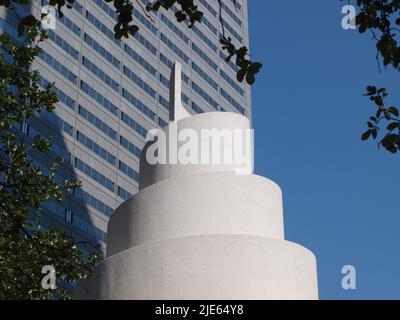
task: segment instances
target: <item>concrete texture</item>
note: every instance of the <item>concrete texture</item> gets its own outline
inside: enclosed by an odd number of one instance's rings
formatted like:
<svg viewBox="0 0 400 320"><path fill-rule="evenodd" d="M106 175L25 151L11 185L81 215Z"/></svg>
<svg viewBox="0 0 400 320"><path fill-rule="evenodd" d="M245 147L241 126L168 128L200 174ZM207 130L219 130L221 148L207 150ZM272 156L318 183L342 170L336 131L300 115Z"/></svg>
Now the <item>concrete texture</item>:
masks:
<svg viewBox="0 0 400 320"><path fill-rule="evenodd" d="M107 255L110 256L116 253L141 244L173 238L193 235L212 234L236 234L260 236L284 240L282 204L281 189L273 182L265 178L253 175L239 176L229 173L210 173L208 174L198 174L176 177L161 181L143 190L121 205L113 214L108 225Z"/></svg>
<svg viewBox="0 0 400 320"><path fill-rule="evenodd" d="M318 299L316 262L314 255L306 248L284 240L282 197L280 188L272 181L252 174L242 175L235 174L238 163L214 165L149 164L145 155L146 149L142 150L140 192L126 201L113 213L108 226L107 258L97 266L94 277L77 285L74 295L75 299L271 299ZM174 127L178 131L188 127L198 133L203 129L238 129L245 130L250 128L249 119L238 114L213 112L182 118L163 129L169 138L169 129ZM180 79L179 70L175 65L173 79ZM179 104L171 103L171 108L178 108ZM177 97L179 93L174 91L173 97ZM213 152L221 152L217 147Z"/></svg>
<svg viewBox="0 0 400 320"><path fill-rule="evenodd" d="M199 164L159 164L151 165L146 160L146 151L153 142L148 142L143 148L140 161L140 173L139 190L143 189L148 186L160 181L174 176L187 175L199 173L222 172L230 172L234 173L236 169L241 168L242 164L233 162L232 164L209 164L205 165ZM167 140L166 151L169 155L170 141L170 134L174 132L179 132L185 129L190 129L195 131L200 137L202 129L215 129L221 132L226 129L231 130L239 130L243 131L251 129L249 118L235 113L225 112L211 112L207 113L199 114L172 123L161 130L165 133ZM184 143L178 143L178 148ZM252 154L253 150L248 151ZM221 149L223 148L223 144L221 144Z"/></svg>
<svg viewBox="0 0 400 320"><path fill-rule="evenodd" d="M208 300L280 299L317 299L316 263L313 254L305 248L290 242L260 237L233 235L207 235L203 236L184 237L155 242L137 246L108 258L99 265L93 278L85 284L89 289L89 293L80 285L75 293L76 297L88 299L160 299L181 300L190 299Z"/></svg>

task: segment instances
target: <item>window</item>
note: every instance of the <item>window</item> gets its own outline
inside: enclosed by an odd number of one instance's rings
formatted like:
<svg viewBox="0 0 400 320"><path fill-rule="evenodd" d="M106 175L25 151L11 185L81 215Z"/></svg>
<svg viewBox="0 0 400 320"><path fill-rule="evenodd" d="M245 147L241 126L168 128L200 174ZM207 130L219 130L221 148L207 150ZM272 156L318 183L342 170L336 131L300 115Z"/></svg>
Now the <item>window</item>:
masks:
<svg viewBox="0 0 400 320"><path fill-rule="evenodd" d="M151 53L156 56L157 55L157 51L156 47L151 44L148 40L139 33L135 33L134 37Z"/></svg>
<svg viewBox="0 0 400 320"><path fill-rule="evenodd" d="M120 40L119 40L114 37L114 32L110 29L108 28L102 23L93 15L88 11L86 11L86 19L91 23L99 30L117 45L120 46L121 42Z"/></svg>
<svg viewBox="0 0 400 320"><path fill-rule="evenodd" d="M218 67L216 63L214 63L212 59L210 59L208 55L201 50L197 45L192 42L192 48L195 53L204 61L213 69L216 71L218 71Z"/></svg>
<svg viewBox="0 0 400 320"><path fill-rule="evenodd" d="M166 109L169 110L169 101L160 95L159 96L159 101L162 106Z"/></svg>
<svg viewBox="0 0 400 320"><path fill-rule="evenodd" d="M146 138L147 134L147 130L140 125L134 120L126 114L123 112L121 112L121 120L138 133L143 137ZM140 156L140 151L139 154Z"/></svg>
<svg viewBox="0 0 400 320"><path fill-rule="evenodd" d="M87 58L83 56L82 59L82 64L100 79L114 90L118 92L119 92L119 84L114 80L107 74L102 70L99 68Z"/></svg>
<svg viewBox="0 0 400 320"><path fill-rule="evenodd" d="M76 84L76 82L77 76L66 68L66 67L56 60L43 50L39 53L39 57L49 65L55 70L66 78L73 83Z"/></svg>
<svg viewBox="0 0 400 320"><path fill-rule="evenodd" d="M141 150L122 136L120 136L120 144L131 153L137 157L140 158Z"/></svg>
<svg viewBox="0 0 400 320"><path fill-rule="evenodd" d="M71 56L75 59L78 59L79 55L79 52L71 46L59 36L51 30L48 30L48 35L50 39L54 42L61 48Z"/></svg>
<svg viewBox="0 0 400 320"><path fill-rule="evenodd" d="M172 61L170 60L164 55L160 52L160 61L165 64L168 68L172 69L173 65Z"/></svg>
<svg viewBox="0 0 400 320"><path fill-rule="evenodd" d="M182 52L184 51L181 50L170 40L162 33L161 34L161 41L163 42L176 54L186 63L188 64L189 62L189 57Z"/></svg>
<svg viewBox="0 0 400 320"><path fill-rule="evenodd" d="M74 196L79 199L83 201L86 204L90 206L109 217L111 217L111 216L113 209L104 203L93 196L86 192L81 188L79 188L74 190Z"/></svg>
<svg viewBox="0 0 400 320"><path fill-rule="evenodd" d="M237 16L222 0L221 2L221 6L223 10L227 12L230 17L241 27L242 26L242 22L241 21Z"/></svg>
<svg viewBox="0 0 400 320"><path fill-rule="evenodd" d="M173 23L163 14L161 12L161 21L163 21L165 25L167 25L181 40L187 44L189 44L189 38Z"/></svg>
<svg viewBox="0 0 400 320"><path fill-rule="evenodd" d="M197 104L192 101L192 110L196 112L197 113L204 113L204 112Z"/></svg>
<svg viewBox="0 0 400 320"><path fill-rule="evenodd" d="M154 77L156 76L157 70L148 62L141 56L130 47L129 46L125 44L124 48L126 53L131 57L137 62Z"/></svg>
<svg viewBox="0 0 400 320"><path fill-rule="evenodd" d="M62 91L55 86L53 86L52 89L52 91L56 93L58 97L59 101L63 102L64 104L73 110L75 109L75 101L70 97ZM41 87L45 89L49 84L50 82L39 75L38 79L38 83Z"/></svg>
<svg viewBox="0 0 400 320"><path fill-rule="evenodd" d="M208 36L207 36L202 32L194 25L192 28L192 30L207 46L216 53L218 52L218 48L214 43L214 42L210 40Z"/></svg>
<svg viewBox="0 0 400 320"><path fill-rule="evenodd" d="M84 37L84 41L104 58L111 63L116 67L119 68L120 64L120 61L116 58L108 51L91 37L87 34L85 32Z"/></svg>
<svg viewBox="0 0 400 320"><path fill-rule="evenodd" d="M192 69L199 75L209 84L217 91L218 91L218 84L205 72L196 64L192 61Z"/></svg>
<svg viewBox="0 0 400 320"><path fill-rule="evenodd" d="M133 15L148 29L154 34L157 35L158 29L150 22L148 18L144 17L138 10L134 9Z"/></svg>
<svg viewBox="0 0 400 320"><path fill-rule="evenodd" d="M245 91L236 83L238 82L234 80L230 77L221 69L220 72L222 78L234 89L243 97L245 96Z"/></svg>
<svg viewBox="0 0 400 320"><path fill-rule="evenodd" d="M99 172L81 160L75 157L75 167L86 175L90 177L97 182L111 191L114 192L114 183L109 179Z"/></svg>
<svg viewBox="0 0 400 320"><path fill-rule="evenodd" d="M117 133L117 132L110 127L109 126L94 115L85 108L83 106L79 105L78 112L80 116L81 116L96 127L107 135L111 138L116 141Z"/></svg>
<svg viewBox="0 0 400 320"><path fill-rule="evenodd" d="M73 134L73 128L70 124L59 117L55 114L55 113L46 111L41 113L41 117L42 117L47 120L47 123L54 127L59 128L60 128L69 135L72 136Z"/></svg>
<svg viewBox="0 0 400 320"><path fill-rule="evenodd" d="M122 94L125 99L130 102L133 106L139 110L148 117L152 120L155 121L155 113L134 96L127 91L127 90L123 88L122 90Z"/></svg>
<svg viewBox="0 0 400 320"><path fill-rule="evenodd" d="M86 94L90 96L106 109L113 114L116 115L118 114L118 109L116 106L90 86L82 80L81 81L81 88Z"/></svg>
<svg viewBox="0 0 400 320"><path fill-rule="evenodd" d="M232 97L223 89L221 87L221 95L236 109L242 114L245 114L245 109Z"/></svg>
<svg viewBox="0 0 400 320"><path fill-rule="evenodd" d="M120 197L124 200L126 200L130 198L131 196L132 198L132 194L127 191L121 187L119 185L118 187L118 196Z"/></svg>
<svg viewBox="0 0 400 320"><path fill-rule="evenodd" d="M134 72L127 67L125 66L123 67L124 73L128 78L129 78L144 91L148 94L153 98L156 98L156 91L149 85L144 81Z"/></svg>
<svg viewBox="0 0 400 320"><path fill-rule="evenodd" d="M92 140L84 135L84 134L78 131L77 131L76 135L76 139L90 150L98 155L112 165L115 166L116 162L116 157L100 146Z"/></svg>
<svg viewBox="0 0 400 320"><path fill-rule="evenodd" d="M119 161L119 169L124 173L131 178L136 182L139 182L139 175L135 170L131 168L127 165L121 161Z"/></svg>
<svg viewBox="0 0 400 320"><path fill-rule="evenodd" d="M211 105L214 109L218 110L218 108L219 104L214 100L200 87L195 83L192 80L192 86L193 90L199 94L203 99Z"/></svg>

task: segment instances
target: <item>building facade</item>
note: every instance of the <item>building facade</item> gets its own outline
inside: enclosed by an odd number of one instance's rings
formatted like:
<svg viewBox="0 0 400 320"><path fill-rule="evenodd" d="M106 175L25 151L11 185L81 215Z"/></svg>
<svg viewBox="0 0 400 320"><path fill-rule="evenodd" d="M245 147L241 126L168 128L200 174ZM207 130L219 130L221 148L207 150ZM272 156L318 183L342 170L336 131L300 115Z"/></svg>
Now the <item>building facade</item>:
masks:
<svg viewBox="0 0 400 320"><path fill-rule="evenodd" d="M33 119L21 128L26 140L38 134L53 137L52 155L61 155L66 160L59 172L59 178L82 181L82 188L67 196L63 204L52 202L46 203L44 214L44 225L60 225L71 231L71 235L100 244L105 248L107 224L113 210L138 190L139 158L148 129L167 126L168 121L169 77L174 60L182 63L182 103L192 114L213 111L227 111L241 113L251 119L251 94L249 85L237 83L235 65L224 61L225 56L219 45L220 29L218 0L198 0L199 10L204 11L204 19L190 30L185 23L177 23L174 14L178 7L168 11L161 8L158 13L147 13L143 10L148 0L139 0L134 6L134 21L141 29L135 36L119 41L114 38L113 28L116 22L116 15L112 6L102 0L76 0L72 9L63 8L65 16L57 19L55 30L49 30L49 38L41 46L43 50L33 66L40 71L40 84L55 83L54 89L58 94L59 102L54 113L45 113ZM247 0L223 0L221 12L226 33L237 46L249 46L247 8ZM13 35L16 21L3 9L0 18L0 28ZM52 158L42 155L33 155L37 164L46 170ZM41 6L32 9L38 17ZM49 1L43 0L41 5L46 5Z"/></svg>

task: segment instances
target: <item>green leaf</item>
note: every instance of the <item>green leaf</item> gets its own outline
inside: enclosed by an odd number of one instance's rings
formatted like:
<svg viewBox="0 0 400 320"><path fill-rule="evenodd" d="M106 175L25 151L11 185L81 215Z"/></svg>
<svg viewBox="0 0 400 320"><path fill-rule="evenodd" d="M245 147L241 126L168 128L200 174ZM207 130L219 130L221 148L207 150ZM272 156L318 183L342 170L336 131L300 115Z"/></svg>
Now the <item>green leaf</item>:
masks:
<svg viewBox="0 0 400 320"><path fill-rule="evenodd" d="M368 130L362 134L361 139L364 141L368 139L371 135L371 130Z"/></svg>

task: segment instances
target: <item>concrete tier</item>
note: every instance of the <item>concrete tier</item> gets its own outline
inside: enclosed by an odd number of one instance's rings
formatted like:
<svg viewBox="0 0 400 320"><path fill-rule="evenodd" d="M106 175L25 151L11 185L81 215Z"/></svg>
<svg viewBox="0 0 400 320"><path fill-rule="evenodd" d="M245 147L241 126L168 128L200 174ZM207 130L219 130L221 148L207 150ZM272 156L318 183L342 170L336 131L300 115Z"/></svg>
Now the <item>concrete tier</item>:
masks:
<svg viewBox="0 0 400 320"><path fill-rule="evenodd" d="M180 132L184 129L189 129L197 134L198 137L201 137L201 130L214 129L221 133L225 130L232 132L237 129L243 132L250 129L250 123L248 118L239 114L227 112L210 112L208 113L198 114L175 122L161 130L165 133L167 143L165 147L159 150L164 150L167 154L167 160L170 155L170 134L176 132ZM149 147L153 142L148 142L143 148L140 161L140 178L139 189L142 189L152 184L174 176L199 173L216 172L234 172L238 168L242 168L243 164L239 163L235 163L235 158L232 164L182 164L178 163L174 164L158 164L150 165L147 161L146 155ZM248 153L252 161L253 154L252 145L250 144ZM186 142L177 142L177 148L184 144ZM221 151L225 145L221 143ZM218 133L214 136L218 139ZM219 141L223 141L222 137ZM212 152L210 147L210 154Z"/></svg>
<svg viewBox="0 0 400 320"><path fill-rule="evenodd" d="M107 257L111 255L141 244L173 238L195 235L222 234L259 236L280 239L284 239L284 234L281 189L273 182L263 177L252 175L240 176L230 173L210 173L175 177L162 181L142 190L117 208L110 219L108 226Z"/></svg>
<svg viewBox="0 0 400 320"><path fill-rule="evenodd" d="M78 285L74 293L74 299L191 299L210 300L219 299L223 300L262 299L318 299L315 257L309 250L299 245L285 241L260 237L225 235L207 235L180 238L157 242L135 247L106 259L97 268L93 277Z"/></svg>

